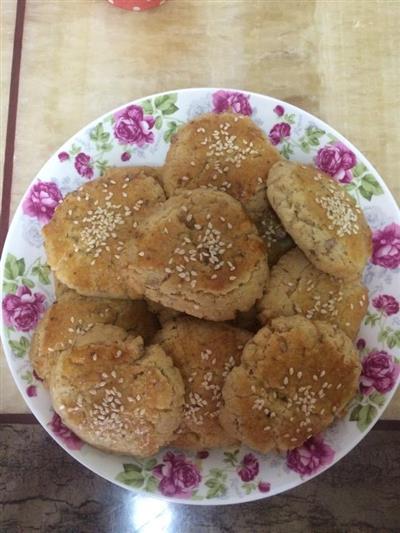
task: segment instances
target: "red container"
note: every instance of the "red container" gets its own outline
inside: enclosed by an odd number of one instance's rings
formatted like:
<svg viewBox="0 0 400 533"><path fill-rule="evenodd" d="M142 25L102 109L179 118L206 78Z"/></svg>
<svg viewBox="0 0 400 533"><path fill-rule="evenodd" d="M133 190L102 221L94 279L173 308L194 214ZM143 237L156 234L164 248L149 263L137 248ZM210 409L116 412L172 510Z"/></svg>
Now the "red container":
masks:
<svg viewBox="0 0 400 533"><path fill-rule="evenodd" d="M163 4L167 0L108 0L111 4L117 7L128 10L137 12L158 7Z"/></svg>

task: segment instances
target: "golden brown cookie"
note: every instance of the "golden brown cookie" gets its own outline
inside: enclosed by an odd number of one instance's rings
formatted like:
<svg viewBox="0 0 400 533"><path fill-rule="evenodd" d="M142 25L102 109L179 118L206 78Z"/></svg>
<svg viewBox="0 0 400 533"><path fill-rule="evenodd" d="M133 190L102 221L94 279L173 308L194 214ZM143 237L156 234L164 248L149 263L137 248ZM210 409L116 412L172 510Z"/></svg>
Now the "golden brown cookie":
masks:
<svg viewBox="0 0 400 533"><path fill-rule="evenodd" d="M118 326L135 336L140 335L147 343L155 333L158 327L157 319L148 311L146 303L140 300L134 301L100 298L85 297L69 291L50 307L43 316L36 329L30 351L30 357L36 373L47 383L50 375L51 368L62 351L73 346L78 338L92 329L94 325L98 324Z"/></svg>
<svg viewBox="0 0 400 533"><path fill-rule="evenodd" d="M221 428L218 417L221 400L221 389L228 373L232 367L240 363L241 354L246 343L252 336L249 332L235 328L227 324L205 321L187 317L177 319L167 322L157 334L154 341L159 344L172 359L176 367L180 370L185 386L185 396L184 417L173 442L174 446L197 450L205 448L227 446L236 442Z"/></svg>
<svg viewBox="0 0 400 533"><path fill-rule="evenodd" d="M54 408L67 426L86 442L101 449L111 452L144 457L152 455L168 442L181 421L184 393L182 378L170 359L159 346L154 345L144 349L141 337L127 337L124 331L113 326L114 330L121 330L115 336L108 331L104 332L104 326L95 326L87 338L84 334L71 349L62 353L53 367L50 380L50 392Z"/></svg>
<svg viewBox="0 0 400 533"><path fill-rule="evenodd" d="M268 269L265 246L256 229L240 203L225 193L201 189L195 189L170 198L134 232L133 238L127 246L123 271L127 285L134 294L141 293L148 299L160 303L165 306L201 318L220 321L233 319L238 311L248 311L261 296L268 274Z"/></svg>
<svg viewBox="0 0 400 533"><path fill-rule="evenodd" d="M260 218L255 222L260 235L264 240L267 246L268 262L270 267L276 264L280 257L295 246L294 242L283 226L276 214L268 203L268 205Z"/></svg>
<svg viewBox="0 0 400 533"><path fill-rule="evenodd" d="M361 367L358 355L350 340L341 330L326 322L309 320L300 316L273 319L270 327L265 326L247 343L242 355L242 364L230 372L223 388L224 405L220 412L220 421L226 431L247 445L263 453L273 450L285 450L297 447L310 437L326 429L336 416L340 416L357 391Z"/></svg>
<svg viewBox="0 0 400 533"><path fill-rule="evenodd" d="M258 303L259 319L262 324L266 324L271 319L282 316L291 316L300 314L309 319L326 321L335 324L354 341L358 332L361 321L368 309L368 289L358 280L348 281L331 276L316 269L299 249L295 248L284 255L272 269L269 282L263 297Z"/></svg>
<svg viewBox="0 0 400 533"><path fill-rule="evenodd" d="M267 193L269 201L289 234L315 267L329 274L346 279L353 279L360 276L371 253L371 231L360 208L352 197L336 182L328 175L311 166L304 166L285 161L274 164L269 174Z"/></svg>
<svg viewBox="0 0 400 533"><path fill-rule="evenodd" d="M250 118L231 113L209 113L198 117L181 127L172 139L164 168L163 181L167 196L171 196L182 190L203 187L226 192L241 202L253 219L258 219L266 206L265 190L269 170L274 163L280 159L279 153L270 143L264 133Z"/></svg>
<svg viewBox="0 0 400 533"><path fill-rule="evenodd" d="M110 169L103 177L86 183L76 191L69 194L57 208L54 217L43 229L48 262L58 279L69 287L84 295L127 298L126 289L121 274L120 258L133 229L137 226L165 199L163 191L157 180L151 167L137 167L138 168ZM131 291L130 298L139 298Z"/></svg>

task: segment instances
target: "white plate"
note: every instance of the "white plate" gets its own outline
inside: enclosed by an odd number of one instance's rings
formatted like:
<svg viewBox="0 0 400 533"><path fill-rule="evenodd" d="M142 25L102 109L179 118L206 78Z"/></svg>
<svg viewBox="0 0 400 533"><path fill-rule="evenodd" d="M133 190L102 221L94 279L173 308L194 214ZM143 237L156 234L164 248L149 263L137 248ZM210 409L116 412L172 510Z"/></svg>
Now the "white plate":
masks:
<svg viewBox="0 0 400 533"><path fill-rule="evenodd" d="M370 430L392 397L399 379L400 331L400 217L396 204L380 176L363 155L346 139L322 121L294 106L260 94L216 89L189 89L155 95L133 102L104 115L85 127L62 146L43 167L22 200L10 228L1 263L3 315L1 335L6 357L14 378L28 406L46 430L71 455L94 472L121 486L175 501L196 504L215 504L240 503L273 495L300 484L326 469L348 453ZM82 442L63 426L52 410L48 393L33 373L28 354L32 332L44 309L54 300L54 289L47 265L40 229L49 220L62 197L90 179L95 178L108 166L145 164L154 166L163 164L171 136L179 125L204 112L229 109L249 115L267 133L284 157L306 163L313 163L329 173L357 198L373 231L373 254L364 274L364 280L369 289L370 303L368 314L362 324L357 343L363 363L360 391L345 419L338 421L322 435L288 454L257 454L243 447L190 454L173 449L163 450L153 459L141 461L104 453Z"/></svg>

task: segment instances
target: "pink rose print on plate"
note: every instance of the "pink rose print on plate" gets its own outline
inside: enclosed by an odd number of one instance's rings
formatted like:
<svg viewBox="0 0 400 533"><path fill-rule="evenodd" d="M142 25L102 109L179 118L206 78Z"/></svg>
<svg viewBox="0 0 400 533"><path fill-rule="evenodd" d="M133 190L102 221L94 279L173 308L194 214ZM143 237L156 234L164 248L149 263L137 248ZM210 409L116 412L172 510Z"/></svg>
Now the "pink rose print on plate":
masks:
<svg viewBox="0 0 400 533"><path fill-rule="evenodd" d="M283 106L279 105L277 105L273 110L276 115L280 117L284 115L285 110L284 110Z"/></svg>
<svg viewBox="0 0 400 533"><path fill-rule="evenodd" d="M209 452L206 450L201 450L197 452L196 457L200 459L205 459L209 456Z"/></svg>
<svg viewBox="0 0 400 533"><path fill-rule="evenodd" d="M60 162L63 162L70 159L70 157L68 153L66 152L61 152L59 153L58 154L58 158Z"/></svg>
<svg viewBox="0 0 400 533"><path fill-rule="evenodd" d="M90 180L93 176L94 172L92 166L91 157L81 151L75 158L74 165L79 175Z"/></svg>
<svg viewBox="0 0 400 533"><path fill-rule="evenodd" d="M166 496L183 497L183 498L191 496L193 490L197 488L201 481L201 475L197 466L186 459L185 455L181 454L176 454L172 452L167 452L163 458L163 463L154 467L153 472L154 476L160 480L159 487L160 492Z"/></svg>
<svg viewBox="0 0 400 533"><path fill-rule="evenodd" d="M316 166L323 171L331 176L337 181L343 183L347 183L351 182L353 178L351 170L356 164L356 155L341 142L334 142L336 143L328 144L319 150L316 156L315 161Z"/></svg>
<svg viewBox="0 0 400 533"><path fill-rule="evenodd" d="M375 350L362 360L362 370L360 378L360 392L365 395L369 395L375 390L383 394L392 390L396 383L400 372L400 365L395 362L394 357L383 350L381 351Z"/></svg>
<svg viewBox="0 0 400 533"><path fill-rule="evenodd" d="M269 492L271 488L271 484L269 482L265 482L261 481L258 484L258 490L263 493L265 493Z"/></svg>
<svg viewBox="0 0 400 533"><path fill-rule="evenodd" d="M249 101L250 96L236 91L229 91L219 90L212 95L213 107L213 112L217 113L221 113L230 110L235 113L250 116L253 111Z"/></svg>
<svg viewBox="0 0 400 533"><path fill-rule="evenodd" d="M19 331L26 332L34 329L45 310L45 302L46 298L44 294L38 292L34 293L28 287L23 285L18 288L16 294L7 294L4 298L2 304L4 322L8 327L12 327Z"/></svg>
<svg viewBox="0 0 400 533"><path fill-rule="evenodd" d="M372 299L372 304L376 309L381 311L387 316L393 315L398 313L400 308L399 302L391 295L382 294Z"/></svg>
<svg viewBox="0 0 400 533"><path fill-rule="evenodd" d="M31 385L26 388L26 392L29 398L30 397L36 397L37 395L37 387L35 385Z"/></svg>
<svg viewBox="0 0 400 533"><path fill-rule="evenodd" d="M121 160L125 162L131 159L131 154L128 152L123 152L121 155Z"/></svg>
<svg viewBox="0 0 400 533"><path fill-rule="evenodd" d="M361 351L362 350L366 347L366 343L365 339L361 338L359 340L358 338L356 345L357 349Z"/></svg>
<svg viewBox="0 0 400 533"><path fill-rule="evenodd" d="M52 182L46 182L38 181L32 186L23 202L22 207L23 213L31 217L36 218L41 222L45 224L49 222L53 216L56 208L63 198L60 190L56 184Z"/></svg>
<svg viewBox="0 0 400 533"><path fill-rule="evenodd" d="M400 266L400 224L393 223L380 230L374 231L372 239L373 243L372 259L372 263L389 269L395 269Z"/></svg>
<svg viewBox="0 0 400 533"><path fill-rule="evenodd" d="M53 433L61 439L66 446L68 448L72 450L80 450L84 444L79 437L72 432L68 427L64 425L60 417L57 413L54 413L52 419L48 425L51 429Z"/></svg>
<svg viewBox="0 0 400 533"><path fill-rule="evenodd" d="M154 127L155 119L151 116L144 115L143 110L140 106L135 105L131 105L115 114L114 135L120 144L134 144L139 147L149 144L154 143L154 133L150 130Z"/></svg>
<svg viewBox="0 0 400 533"><path fill-rule="evenodd" d="M239 466L238 470L238 474L243 482L247 482L251 481L258 475L259 471L259 463L256 457L251 453L247 453L243 458Z"/></svg>
<svg viewBox="0 0 400 533"><path fill-rule="evenodd" d="M335 453L333 449L327 444L323 440L322 436L314 436L309 439L301 446L287 452L287 466L302 476L308 476L317 473L325 466L329 465L333 460Z"/></svg>
<svg viewBox="0 0 400 533"><path fill-rule="evenodd" d="M283 123L278 123L273 126L270 131L268 135L268 136L270 140L273 145L276 145L282 142L283 139L290 136L291 132L291 125L285 122L281 122Z"/></svg>

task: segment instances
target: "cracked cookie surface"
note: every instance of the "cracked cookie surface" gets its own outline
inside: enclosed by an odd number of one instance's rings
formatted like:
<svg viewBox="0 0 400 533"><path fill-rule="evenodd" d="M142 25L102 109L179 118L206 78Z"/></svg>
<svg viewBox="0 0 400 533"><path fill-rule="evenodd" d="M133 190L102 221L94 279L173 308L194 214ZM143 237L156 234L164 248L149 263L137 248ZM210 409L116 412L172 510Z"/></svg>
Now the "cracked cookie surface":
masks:
<svg viewBox="0 0 400 533"><path fill-rule="evenodd" d="M356 394L361 367L358 354L349 339L343 332L326 322L309 320L300 316L273 319L270 326L265 326L247 343L243 352L241 365L233 369L227 377L223 390L223 406L220 412L220 423L230 435L262 453L266 453L274 449L282 451L300 446L308 438L321 432L331 424L336 416L341 415L349 402Z"/></svg>

